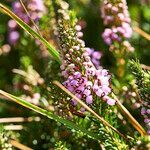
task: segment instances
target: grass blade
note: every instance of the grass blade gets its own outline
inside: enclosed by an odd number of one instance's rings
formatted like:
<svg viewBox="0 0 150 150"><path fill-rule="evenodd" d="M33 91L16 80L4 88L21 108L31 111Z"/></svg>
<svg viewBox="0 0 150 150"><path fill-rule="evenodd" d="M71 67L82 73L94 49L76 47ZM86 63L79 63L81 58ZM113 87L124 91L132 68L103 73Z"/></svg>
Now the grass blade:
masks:
<svg viewBox="0 0 150 150"><path fill-rule="evenodd" d="M71 129L82 132L84 134L90 137L90 138L97 139L97 140L100 139L100 136L78 125L77 125L74 123L57 115L53 114L53 113L41 108L26 101L20 98L10 94L1 90L0 89L0 94L6 97L19 104L36 112L40 114L56 121L64 125L70 129Z"/></svg>
<svg viewBox="0 0 150 150"><path fill-rule="evenodd" d="M50 46L50 43L46 40L39 34L36 32L28 25L23 21L16 15L14 13L1 3L0 4L0 11L5 14L9 16L17 22L17 24L21 27L32 36L40 41L41 41L42 44L46 46L50 54L54 59L60 63L61 63L58 51L56 50L55 49L51 44Z"/></svg>
<svg viewBox="0 0 150 150"><path fill-rule="evenodd" d="M27 15L30 19L30 20L34 26L37 32L41 35L38 27L34 21L30 16L30 14L26 8L22 0L19 0L21 4Z"/></svg>

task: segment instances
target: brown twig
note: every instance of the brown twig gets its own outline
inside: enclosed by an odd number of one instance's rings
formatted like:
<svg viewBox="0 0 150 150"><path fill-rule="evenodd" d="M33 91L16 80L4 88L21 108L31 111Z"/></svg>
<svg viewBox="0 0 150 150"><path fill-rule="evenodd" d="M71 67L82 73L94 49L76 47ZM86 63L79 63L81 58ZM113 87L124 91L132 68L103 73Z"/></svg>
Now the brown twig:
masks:
<svg viewBox="0 0 150 150"><path fill-rule="evenodd" d="M23 126L21 125L8 125L4 126L4 129L7 130L22 130L23 128Z"/></svg>
<svg viewBox="0 0 150 150"><path fill-rule="evenodd" d="M116 103L118 107L121 111L127 118L136 130L142 135L146 135L147 134L145 130L143 128L136 120L130 113L121 103L117 98L115 95L115 94L112 93L113 98L116 100Z"/></svg>
<svg viewBox="0 0 150 150"><path fill-rule="evenodd" d="M126 140L127 140L127 138L115 128L106 121L105 122L104 118L101 117L89 107L87 105L74 95L68 90L59 82L58 81L54 81L53 83L63 90L65 92L74 99L88 111L101 121L105 126L107 126L117 133L123 138Z"/></svg>
<svg viewBox="0 0 150 150"><path fill-rule="evenodd" d="M138 27L136 26L137 27L133 27L133 30L145 38L150 41L150 35L142 30Z"/></svg>
<svg viewBox="0 0 150 150"><path fill-rule="evenodd" d="M14 140L10 140L10 144L15 147L21 150L33 150L33 149L26 146Z"/></svg>
<svg viewBox="0 0 150 150"><path fill-rule="evenodd" d="M138 101L140 104L141 105L142 104L142 100L136 88L135 90L136 96L137 94Z"/></svg>
<svg viewBox="0 0 150 150"><path fill-rule="evenodd" d="M40 118L38 117L33 117L35 118L31 117L26 118L22 117L12 117L10 118L0 118L0 123L12 123L25 122L39 121L40 121Z"/></svg>
<svg viewBox="0 0 150 150"><path fill-rule="evenodd" d="M23 8L27 14L30 19L32 23L35 27L38 33L41 35L41 34L38 27L33 20L30 15L24 4L22 0L19 0Z"/></svg>
<svg viewBox="0 0 150 150"><path fill-rule="evenodd" d="M0 99L9 100L9 101L11 100L2 95L0 95Z"/></svg>

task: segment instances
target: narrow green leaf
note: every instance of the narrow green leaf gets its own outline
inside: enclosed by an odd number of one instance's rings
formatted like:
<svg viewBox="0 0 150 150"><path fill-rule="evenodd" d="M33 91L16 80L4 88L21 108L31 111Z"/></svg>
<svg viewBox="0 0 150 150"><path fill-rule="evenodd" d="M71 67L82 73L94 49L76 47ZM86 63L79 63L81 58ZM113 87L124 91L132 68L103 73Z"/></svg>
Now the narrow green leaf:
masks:
<svg viewBox="0 0 150 150"><path fill-rule="evenodd" d="M36 112L40 114L56 121L64 125L70 129L71 129L81 132L86 135L89 136L89 137L97 140L100 139L100 136L96 134L91 132L92 131L89 131L86 129L72 122L57 115L53 114L53 113L41 108L26 101L20 98L5 92L1 90L0 89L0 94L1 94L6 97L19 104Z"/></svg>
<svg viewBox="0 0 150 150"><path fill-rule="evenodd" d="M54 59L60 63L61 63L58 51L56 50L55 49L52 45L49 45L51 44L40 35L36 32L28 25L17 16L10 10L1 3L0 4L0 11L5 14L9 16L17 22L17 24L21 27L32 36L37 39L41 41L42 44L46 46L50 54Z"/></svg>

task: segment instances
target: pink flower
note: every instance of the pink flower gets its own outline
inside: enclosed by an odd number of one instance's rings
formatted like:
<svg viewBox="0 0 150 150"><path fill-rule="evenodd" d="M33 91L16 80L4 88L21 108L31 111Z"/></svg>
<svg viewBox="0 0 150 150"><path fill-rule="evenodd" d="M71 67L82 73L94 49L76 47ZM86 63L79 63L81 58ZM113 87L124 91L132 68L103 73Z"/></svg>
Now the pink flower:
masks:
<svg viewBox="0 0 150 150"><path fill-rule="evenodd" d="M146 109L143 107L141 110L141 114L143 115L146 114Z"/></svg>
<svg viewBox="0 0 150 150"><path fill-rule="evenodd" d="M92 104L93 100L92 95L90 95L86 97L86 103L88 104Z"/></svg>
<svg viewBox="0 0 150 150"><path fill-rule="evenodd" d="M29 1L25 1L24 3L25 5L28 9L28 11L30 15L33 20L33 21L37 22L39 19L40 18L42 17L45 12L45 8L44 4L42 0L31 0ZM12 11L20 18L26 23L30 25L31 25L31 21L29 16L26 13L24 9L19 1L20 0L16 0L16 1L12 3ZM17 30L18 26L15 21L11 20L8 23L9 31L10 29L9 38L8 36L10 44L16 44L16 42L17 42L19 38L19 34ZM13 35L11 34L17 34L15 35L11 36Z"/></svg>
<svg viewBox="0 0 150 150"><path fill-rule="evenodd" d="M106 26L107 24L107 28L104 31L102 35L102 36L104 40L107 45L110 45L114 42L119 42L124 39L129 38L132 36L132 30L130 24L129 24L131 20L129 17L128 10L128 8L126 4L126 1L122 0L114 2L113 2L106 0L105 1L104 3L103 1L103 5L101 10L102 14L103 21Z"/></svg>
<svg viewBox="0 0 150 150"><path fill-rule="evenodd" d="M9 34L9 42L12 44L16 44L20 36L19 32L15 31L11 31Z"/></svg>
<svg viewBox="0 0 150 150"><path fill-rule="evenodd" d="M71 92L83 101L90 105L94 103L94 97L100 98L98 99L103 99L103 96L108 96L111 92L109 79L110 81L110 75L109 75L107 70L99 68L100 67L95 67L93 63L94 62L96 62L96 64L100 64L98 62L101 57L101 53L97 52L96 52L92 49L87 48L85 47L85 43L80 39L79 38L77 34L81 29L79 26L74 26L74 28L68 28L67 24L70 25L69 16L65 17L64 15L68 15L67 14L63 8L64 12L63 13L59 12L61 17L59 20L58 28L60 41L60 45L62 52L61 54L62 58L62 66L61 64L62 75L65 79L64 86ZM108 36L110 35L108 34L112 33L112 31L108 29L106 29L106 33L103 35ZM71 100L71 101L73 105L77 105L77 103L75 100ZM74 31L77 27L78 31ZM69 44L69 43L73 43L74 44Z"/></svg>
<svg viewBox="0 0 150 150"><path fill-rule="evenodd" d="M107 96L104 96L103 99L107 101L108 104L112 106L115 105L116 101L113 99Z"/></svg>

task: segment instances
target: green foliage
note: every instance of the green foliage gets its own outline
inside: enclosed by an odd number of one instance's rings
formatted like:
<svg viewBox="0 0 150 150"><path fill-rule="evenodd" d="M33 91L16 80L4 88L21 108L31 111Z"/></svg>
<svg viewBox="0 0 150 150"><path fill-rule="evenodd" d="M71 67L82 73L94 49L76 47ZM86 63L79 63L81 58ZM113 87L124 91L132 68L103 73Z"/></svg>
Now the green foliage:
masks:
<svg viewBox="0 0 150 150"><path fill-rule="evenodd" d="M7 150L14 150L14 149L11 144L10 141L10 140L13 136L13 133L8 131L5 131L2 125L0 125L0 149Z"/></svg>
<svg viewBox="0 0 150 150"><path fill-rule="evenodd" d="M0 90L0 94L4 95L9 98L10 98L17 103L21 104L23 106L35 111L36 112L40 114L56 121L57 122L61 123L71 129L76 131L81 132L84 134L85 134L90 137L95 139L99 139L99 136L81 127L80 127L72 122L57 115L53 114L53 113L39 107L37 107L37 106L30 103L18 97L12 95L8 93L4 92Z"/></svg>
<svg viewBox="0 0 150 150"><path fill-rule="evenodd" d="M17 16L15 14L2 4L0 2L0 11L7 14L9 16L17 22L18 24L19 25L28 33L32 36L34 37L43 43L43 45L45 45L49 51L50 55L53 55L51 56L55 58L53 59L56 59L60 64L60 60L58 52L54 49L54 47L49 44L41 35L36 32L29 26Z"/></svg>
<svg viewBox="0 0 150 150"><path fill-rule="evenodd" d="M141 98L145 101L149 102L150 98L149 91L150 93L150 71L143 70L141 67L139 62L137 61L133 61L135 60L129 62L129 66L130 70L134 76L135 77L138 91L141 96Z"/></svg>
<svg viewBox="0 0 150 150"><path fill-rule="evenodd" d="M148 136L143 137L138 141L138 145L136 147L137 150L149 150L150 148L150 136L146 135Z"/></svg>
<svg viewBox="0 0 150 150"><path fill-rule="evenodd" d="M23 122L6 123L5 125L17 124L23 126L23 129L19 131L6 131L3 126L0 126L0 149L6 149L10 150L14 147L8 142L12 138L23 144L35 149L43 150L54 149L58 150L77 149L81 150L86 149L92 149L97 150L101 149L112 150L123 150L132 148L145 150L149 149L149 136L140 136L120 113L117 109L117 107L111 107L107 105L100 100L95 98L95 104L91 108L102 117L123 134L128 137L128 141L125 140L116 133L104 125L87 112L83 113L73 108L73 111L68 99L68 95L52 84L53 80L59 80L62 84L63 80L60 74L60 59L59 54L57 51L59 43L57 40L58 36L55 30L57 24L54 17L56 14L53 7L52 2L62 2L62 0L52 0L50 1L44 0L47 11L37 24L41 34L39 34L10 11L12 1L4 1L0 5L0 16L0 88L8 92L4 97L0 96L0 114L1 118L6 117L21 117L26 120ZM72 25L68 27L71 28L77 23L82 26L83 38L85 42L86 46L94 48L103 52L103 57L100 65L107 69L111 69L113 92L117 95L120 100L137 120L141 124L144 126L143 122L143 118L140 113L138 98L135 92L137 88L142 100L149 103L150 83L150 72L142 69L138 61L129 61L129 72L125 66L126 73L122 78L118 79L115 75L120 62L115 62L117 56L112 54L104 43L101 37L101 34L104 29L100 15L100 0L80 0L76 1L72 0L65 0L73 11L69 11L71 17L68 23ZM137 25L143 30L148 33L150 32L149 19L149 13L150 9L147 1L138 1L136 3L132 1L128 1L129 10L133 25ZM122 55L125 61L136 56L142 64L150 65L149 56L149 41L148 41L138 34L134 32L131 43L135 48L135 52L131 55L127 54L126 55L119 53L121 59ZM20 35L20 39L16 45L10 45L10 51L7 53L3 53L3 46L8 46L8 36L9 30L7 25L10 18L7 16L9 16L17 21L21 28L17 28ZM11 97L16 102L34 111L31 111L9 100L7 96ZM42 83L33 84L38 74L38 79L42 79ZM14 69L24 72L26 76L16 73L14 75ZM30 121L37 116L41 119L37 121ZM134 87L134 82L133 78L135 78L137 87ZM46 49L48 49L49 53L52 58L48 56ZM39 45L35 39L37 39L41 42ZM10 9L8 9L3 5L7 5ZM22 27L29 35L21 29ZM76 15L79 19L77 22Z"/></svg>
<svg viewBox="0 0 150 150"><path fill-rule="evenodd" d="M68 150L68 147L67 149L66 144L60 141L55 144L55 149L58 150Z"/></svg>

